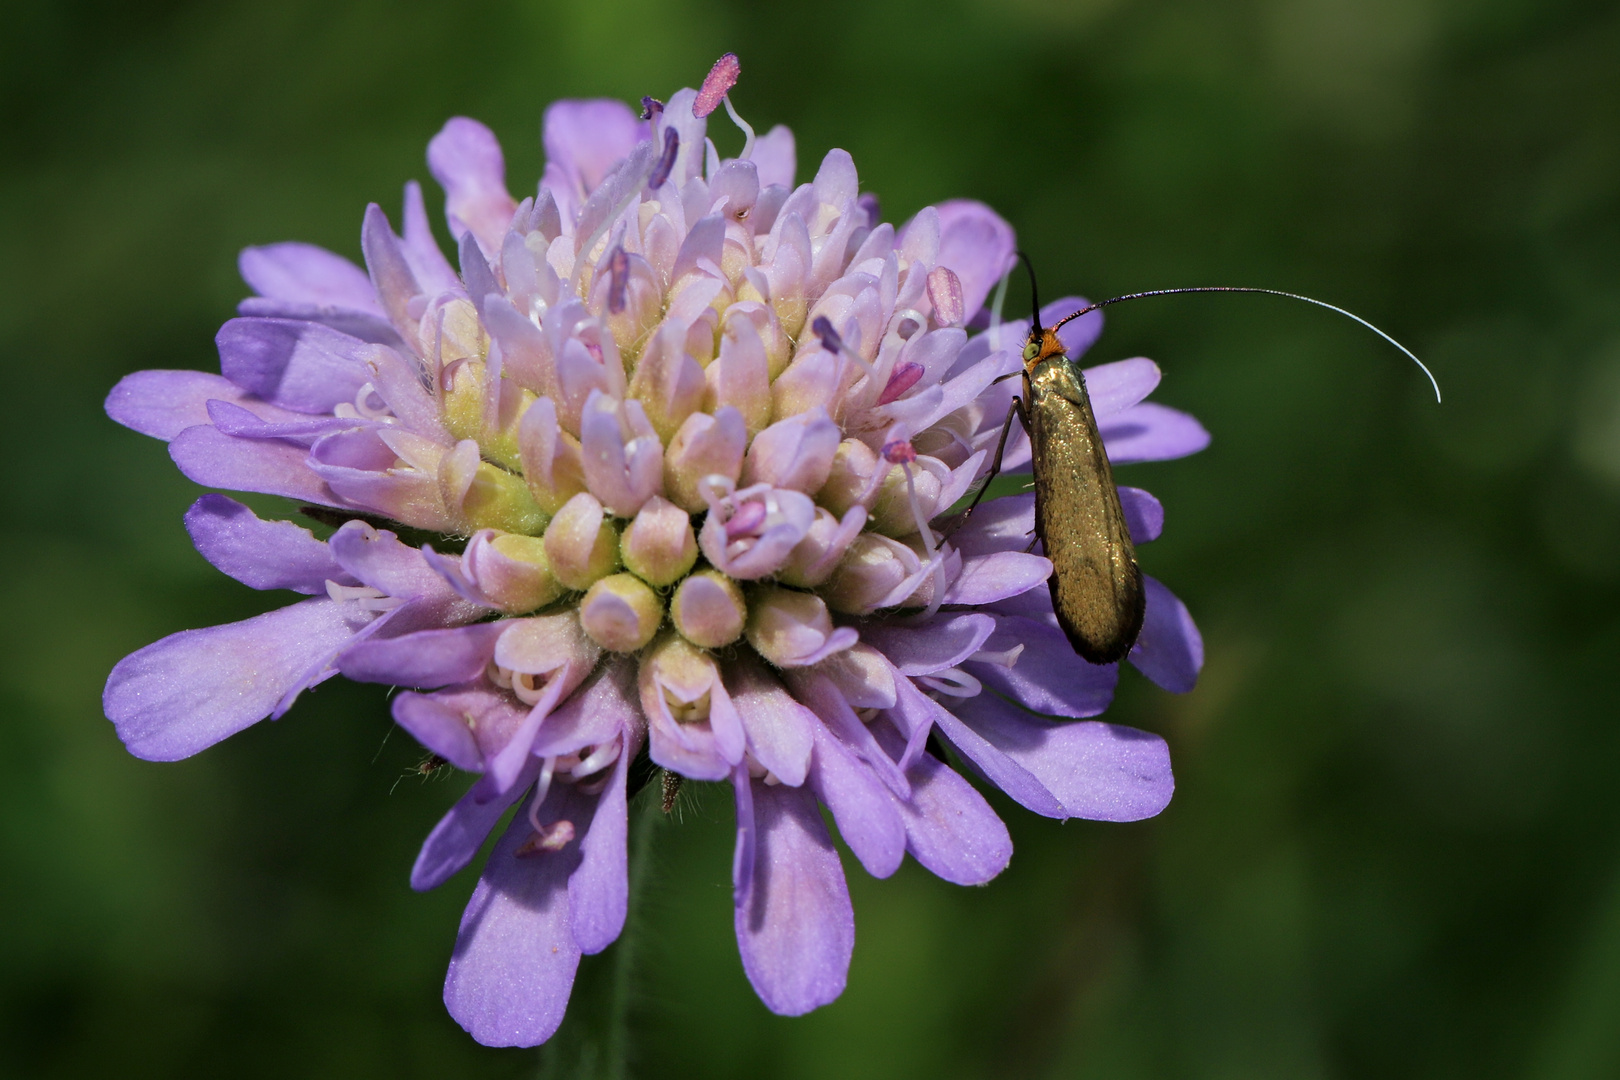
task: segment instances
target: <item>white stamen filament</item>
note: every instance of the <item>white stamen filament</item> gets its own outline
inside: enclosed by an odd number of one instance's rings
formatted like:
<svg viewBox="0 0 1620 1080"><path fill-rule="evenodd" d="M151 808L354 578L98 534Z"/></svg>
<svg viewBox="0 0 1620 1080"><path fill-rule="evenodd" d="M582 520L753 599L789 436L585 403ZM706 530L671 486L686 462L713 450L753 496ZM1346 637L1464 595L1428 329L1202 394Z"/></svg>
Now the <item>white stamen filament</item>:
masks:
<svg viewBox="0 0 1620 1080"><path fill-rule="evenodd" d="M1025 647L1022 643L1009 649L998 651L980 650L967 658L971 661L985 663L1010 669L1013 668Z"/></svg>
<svg viewBox="0 0 1620 1080"><path fill-rule="evenodd" d="M928 616L936 615L942 604L946 585L943 575L943 559L936 559L935 539L924 515L917 494L910 462L901 462L901 467L906 479L909 503L923 543L927 559L934 567L935 588L926 612Z"/></svg>
<svg viewBox="0 0 1620 1080"><path fill-rule="evenodd" d="M613 764L617 759L621 751L621 741L616 739L597 747L588 755L568 770L568 775L575 779L583 779L589 777Z"/></svg>
<svg viewBox="0 0 1620 1080"><path fill-rule="evenodd" d="M359 415L369 420L392 420L393 416L386 401L371 382L367 382L359 389L354 400L354 408ZM372 398L376 401L375 405L371 404Z"/></svg>
<svg viewBox="0 0 1620 1080"><path fill-rule="evenodd" d="M535 795L528 808L528 819L535 832L544 837L549 830L538 821L538 812L548 793L553 778L556 759L552 757L543 758L542 768L536 786Z"/></svg>
<svg viewBox="0 0 1620 1080"><path fill-rule="evenodd" d="M1002 323L1001 313L1012 270L1009 268L1008 272L1002 276L997 286L992 302L990 328L990 351L995 352L1000 350L1000 330Z"/></svg>
<svg viewBox="0 0 1620 1080"><path fill-rule="evenodd" d="M945 695L960 698L976 697L982 690L982 685L978 679L958 668L952 667L927 675L914 677L922 684Z"/></svg>
<svg viewBox="0 0 1620 1080"><path fill-rule="evenodd" d="M739 160L749 160L754 149L756 138L754 129L747 122L742 119L731 103L728 95L722 98L722 102L731 120L745 135L745 142L742 150L739 155Z"/></svg>
<svg viewBox="0 0 1620 1080"><path fill-rule="evenodd" d="M328 579L325 584L328 596L335 601L352 601L357 603L363 610L381 612L392 610L405 602L403 598L391 597L379 590L368 586L345 586Z"/></svg>
<svg viewBox="0 0 1620 1080"><path fill-rule="evenodd" d="M532 673L512 672L511 677L511 688L520 701L531 706L537 704L543 695L550 673Z"/></svg>

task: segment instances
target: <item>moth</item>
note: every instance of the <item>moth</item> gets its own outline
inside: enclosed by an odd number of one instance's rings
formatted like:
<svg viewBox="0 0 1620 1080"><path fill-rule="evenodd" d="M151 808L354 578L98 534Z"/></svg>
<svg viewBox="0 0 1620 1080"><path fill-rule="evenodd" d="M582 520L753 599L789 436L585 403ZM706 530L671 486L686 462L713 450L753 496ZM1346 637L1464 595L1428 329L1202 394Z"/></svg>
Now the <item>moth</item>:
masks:
<svg viewBox="0 0 1620 1080"><path fill-rule="evenodd" d="M1023 397L1014 397L1005 420L989 474L963 518L970 514L999 471L1013 420L1019 419L1030 437L1035 500L1035 536L1053 567L1048 583L1057 620L1078 656L1097 665L1119 662L1129 654L1141 631L1146 611L1143 578L1081 369L1069 357L1056 331L1072 320L1112 304L1148 297L1203 292L1262 293L1306 302L1342 314L1379 334L1416 363L1427 374L1440 401L1439 383L1417 357L1386 333L1349 311L1310 297L1270 289L1233 286L1204 286L1146 291L1111 298L1069 314L1050 327L1041 327L1038 298L1034 303L1034 317L1022 353Z"/></svg>

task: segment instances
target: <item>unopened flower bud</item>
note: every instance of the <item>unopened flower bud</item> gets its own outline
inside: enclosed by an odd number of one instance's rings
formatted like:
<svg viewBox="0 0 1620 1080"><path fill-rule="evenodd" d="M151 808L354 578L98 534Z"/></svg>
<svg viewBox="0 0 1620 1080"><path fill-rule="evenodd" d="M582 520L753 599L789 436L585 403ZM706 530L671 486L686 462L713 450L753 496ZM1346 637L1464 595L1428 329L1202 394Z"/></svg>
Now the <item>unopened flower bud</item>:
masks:
<svg viewBox="0 0 1620 1080"><path fill-rule="evenodd" d="M820 585L829 577L868 519L864 508L857 506L847 511L841 521L823 507L817 507L815 520L807 534L794 548L787 563L777 572L777 579L784 584L801 588L810 588Z"/></svg>
<svg viewBox="0 0 1620 1080"><path fill-rule="evenodd" d="M858 504L863 496L870 497L868 493L873 475L880 467L886 470L890 468L887 462L880 463L877 453L858 439L845 439L840 443L834 456L827 481L816 495L817 502L836 516L841 517L852 507Z"/></svg>
<svg viewBox="0 0 1620 1080"><path fill-rule="evenodd" d="M701 571L686 578L677 589L671 601L671 616L676 627L685 639L702 648L720 648L733 642L743 633L748 607L737 583L714 569Z"/></svg>
<svg viewBox="0 0 1620 1080"><path fill-rule="evenodd" d="M706 476L719 475L734 483L740 475L748 440L746 425L740 412L729 407L719 409L715 414L693 413L680 427L664 455L664 477L665 495L679 507L693 513L704 510L708 505L701 492L700 483Z"/></svg>
<svg viewBox="0 0 1620 1080"><path fill-rule="evenodd" d="M438 479L441 496L447 509L471 531L486 528L529 534L541 532L546 523L545 513L536 504L523 479L480 459L478 443L467 438L440 459Z"/></svg>
<svg viewBox="0 0 1620 1080"><path fill-rule="evenodd" d="M852 627L834 628L826 605L816 594L777 587L760 591L750 605L747 632L748 641L761 656L778 667L798 667L816 663L832 653L851 647L857 641L857 633Z"/></svg>
<svg viewBox="0 0 1620 1080"><path fill-rule="evenodd" d="M646 502L625 530L620 540L622 561L627 569L655 587L665 587L673 584L687 574L696 561L698 550L696 538L688 513L663 498L655 496Z"/></svg>
<svg viewBox="0 0 1620 1080"><path fill-rule="evenodd" d="M566 502L544 532L544 551L556 579L569 589L584 590L601 578L619 568L619 538L613 526L605 518L602 504L587 492L581 492Z"/></svg>
<svg viewBox="0 0 1620 1080"><path fill-rule="evenodd" d="M923 521L931 520L935 513L942 489L942 480L921 461L910 462L909 477L899 468L894 469L884 482L871 508L871 525L877 532L896 537L909 536L919 532L919 512ZM915 510L912 501L912 490L917 498Z"/></svg>
<svg viewBox="0 0 1620 1080"><path fill-rule="evenodd" d="M851 544L847 553L819 593L833 610L854 614L868 614L880 607L902 605L910 597L898 594L907 581L917 575L922 563L913 550L894 540L874 533L864 533Z"/></svg>
<svg viewBox="0 0 1620 1080"><path fill-rule="evenodd" d="M596 580L580 603L580 622L587 635L606 650L617 652L633 652L649 644L663 620L663 604L653 589L633 574L618 573Z"/></svg>
<svg viewBox="0 0 1620 1080"><path fill-rule="evenodd" d="M507 613L518 614L536 610L554 601L566 591L551 573L542 538L510 533L496 534L486 530L474 535L462 558L462 570L478 591Z"/></svg>

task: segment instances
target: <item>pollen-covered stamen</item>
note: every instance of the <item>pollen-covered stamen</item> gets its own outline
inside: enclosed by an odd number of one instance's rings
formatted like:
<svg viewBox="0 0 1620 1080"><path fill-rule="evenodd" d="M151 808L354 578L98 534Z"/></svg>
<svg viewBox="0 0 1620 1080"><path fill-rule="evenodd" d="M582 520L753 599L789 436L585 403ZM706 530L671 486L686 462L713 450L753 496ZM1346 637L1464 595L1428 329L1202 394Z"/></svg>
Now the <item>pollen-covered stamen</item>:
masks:
<svg viewBox="0 0 1620 1080"><path fill-rule="evenodd" d="M679 135L674 127L666 127L664 134L664 144L662 153L648 180L648 187L656 191L667 181L673 169L679 148Z"/></svg>
<svg viewBox="0 0 1620 1080"><path fill-rule="evenodd" d="M886 405L898 399L915 385L922 377L925 370L922 365L909 361L902 361L894 367L884 388L877 401L877 405Z"/></svg>
<svg viewBox="0 0 1620 1080"><path fill-rule="evenodd" d="M830 321L824 314L816 317L812 322L811 327L812 332L819 338L824 349L835 354L842 352L843 346L841 338Z"/></svg>
<svg viewBox="0 0 1620 1080"><path fill-rule="evenodd" d="M935 321L941 326L953 326L961 324L965 317L963 292L960 280L949 267L939 266L929 272L926 281L926 291L935 313Z"/></svg>
<svg viewBox="0 0 1620 1080"><path fill-rule="evenodd" d="M659 99L649 96L643 96L641 100L642 108L640 119L644 121L653 120L664 111L664 103Z"/></svg>
<svg viewBox="0 0 1620 1080"><path fill-rule="evenodd" d="M378 589L367 586L345 586L328 579L325 583L327 594L334 601L351 601L357 603L362 610L378 612L390 611L404 603L404 599L390 596Z"/></svg>
<svg viewBox="0 0 1620 1080"><path fill-rule="evenodd" d="M734 53L726 53L715 63L706 77L693 103L693 115L697 118L705 118L717 109L730 89L736 85L740 72L740 62Z"/></svg>
<svg viewBox="0 0 1620 1080"><path fill-rule="evenodd" d="M621 244L614 251L609 261L609 272L608 308L611 314L620 314L626 309L630 267L628 254Z"/></svg>

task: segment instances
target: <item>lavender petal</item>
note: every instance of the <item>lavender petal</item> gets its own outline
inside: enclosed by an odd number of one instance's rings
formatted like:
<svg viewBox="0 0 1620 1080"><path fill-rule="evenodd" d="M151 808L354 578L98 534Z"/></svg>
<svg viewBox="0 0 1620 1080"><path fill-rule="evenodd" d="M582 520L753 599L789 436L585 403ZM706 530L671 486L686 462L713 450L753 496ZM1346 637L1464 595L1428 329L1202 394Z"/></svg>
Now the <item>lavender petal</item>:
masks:
<svg viewBox="0 0 1620 1080"><path fill-rule="evenodd" d="M764 1004L778 1015L797 1016L835 1000L844 988L854 943L853 911L839 860L809 789L752 782L755 837L751 872L743 882L735 912L736 933L745 973Z"/></svg>
<svg viewBox="0 0 1620 1080"><path fill-rule="evenodd" d="M1146 609L1142 631L1127 659L1157 685L1174 693L1186 693L1194 688L1203 663L1204 653L1202 638L1186 607L1169 589L1152 577L1144 575L1146 590Z"/></svg>
<svg viewBox="0 0 1620 1080"><path fill-rule="evenodd" d="M221 495L209 493L198 500L185 514L185 525L197 549L214 567L255 589L286 589L312 595L324 593L328 579L345 585L354 583L332 555L326 543L318 540L307 530L287 521L263 522L247 506Z"/></svg>
<svg viewBox="0 0 1620 1080"><path fill-rule="evenodd" d="M562 1020L581 953L571 933L567 880L579 861L576 843L560 851L519 858L515 853L533 832L526 815L516 815L494 850L464 914L446 979L444 999L449 1012L478 1042L490 1046L535 1046L552 1036ZM557 809L549 799L538 815L543 825L554 823Z"/></svg>
<svg viewBox="0 0 1620 1080"><path fill-rule="evenodd" d="M270 715L289 688L305 679L309 670L341 646L356 631L342 604L324 598L307 600L240 622L173 634L122 659L110 674L103 697L104 710L132 754L145 760L170 761L186 758Z"/></svg>

